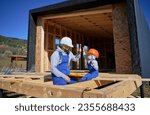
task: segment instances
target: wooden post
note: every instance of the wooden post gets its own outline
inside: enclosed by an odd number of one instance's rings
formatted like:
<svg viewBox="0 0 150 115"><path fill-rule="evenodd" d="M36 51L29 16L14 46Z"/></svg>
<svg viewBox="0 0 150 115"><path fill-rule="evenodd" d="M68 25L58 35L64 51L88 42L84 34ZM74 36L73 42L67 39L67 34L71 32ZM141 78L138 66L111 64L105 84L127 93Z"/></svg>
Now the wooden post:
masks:
<svg viewBox="0 0 150 115"><path fill-rule="evenodd" d="M44 30L45 34L44 32L44 71L49 71L49 62L48 51L48 47L47 49L48 45L48 23L45 23L44 26L45 29Z"/></svg>
<svg viewBox="0 0 150 115"><path fill-rule="evenodd" d="M44 21L40 16L37 21L36 34L36 53L35 57L36 55L35 60L35 71L38 72L43 73L44 71Z"/></svg>
<svg viewBox="0 0 150 115"><path fill-rule="evenodd" d="M74 46L72 52L73 50L73 54L76 54L76 35L75 31L72 31L72 41ZM73 64L72 69L76 69L77 65L77 63L75 62L71 63Z"/></svg>
<svg viewBox="0 0 150 115"><path fill-rule="evenodd" d="M128 26L127 15L126 7L126 3L125 2L121 2L123 3L113 4L112 18L113 16L113 27L114 43L115 54L116 66L116 72L119 73L131 73L132 71L131 53L130 42Z"/></svg>

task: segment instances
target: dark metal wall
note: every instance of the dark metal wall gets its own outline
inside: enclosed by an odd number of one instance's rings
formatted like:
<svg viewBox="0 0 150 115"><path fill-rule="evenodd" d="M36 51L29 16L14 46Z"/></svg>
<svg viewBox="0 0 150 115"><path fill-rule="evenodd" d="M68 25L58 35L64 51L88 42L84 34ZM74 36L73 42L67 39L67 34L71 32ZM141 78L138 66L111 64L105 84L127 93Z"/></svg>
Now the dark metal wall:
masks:
<svg viewBox="0 0 150 115"><path fill-rule="evenodd" d="M149 28L143 12L140 6L139 1L140 0L134 0L135 14L136 22L137 32L137 36L139 51L140 57L141 69L141 73L142 77L146 78L150 77L150 30Z"/></svg>
<svg viewBox="0 0 150 115"><path fill-rule="evenodd" d="M28 49L27 58L27 70L30 71L30 70L33 71L34 70L35 62L35 52L36 38L35 40L36 36L36 25L34 20L33 19L32 15L30 13L29 15L29 23L28 27L29 25L28 30L28 47L27 51Z"/></svg>
<svg viewBox="0 0 150 115"><path fill-rule="evenodd" d="M138 36L137 33L136 19L135 14L134 0L126 0L127 4L127 8L128 20L129 29L130 39L131 55L132 59L132 73L138 74L141 75L141 64L140 59L139 48L137 36Z"/></svg>

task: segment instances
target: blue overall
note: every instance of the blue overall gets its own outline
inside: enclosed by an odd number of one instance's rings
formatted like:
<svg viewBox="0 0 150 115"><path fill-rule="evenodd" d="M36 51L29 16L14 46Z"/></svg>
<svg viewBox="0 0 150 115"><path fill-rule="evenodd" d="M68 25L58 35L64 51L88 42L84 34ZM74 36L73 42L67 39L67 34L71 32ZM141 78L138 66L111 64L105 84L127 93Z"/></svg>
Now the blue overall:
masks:
<svg viewBox="0 0 150 115"><path fill-rule="evenodd" d="M70 69L68 63L69 65L69 54L65 55L62 54L62 52L59 52L59 57L60 55L61 62L57 67L58 70L68 76L70 73ZM72 84L76 82L75 80L71 79L71 80L68 84L62 77L58 77L53 74L52 73L52 78L54 86L55 85L63 85Z"/></svg>
<svg viewBox="0 0 150 115"><path fill-rule="evenodd" d="M94 69L95 68L91 65L92 63L92 61L89 62L91 63L87 63L89 71L89 73L88 73L83 77L79 80L79 82L86 81L90 80L97 77L99 73L98 70Z"/></svg>

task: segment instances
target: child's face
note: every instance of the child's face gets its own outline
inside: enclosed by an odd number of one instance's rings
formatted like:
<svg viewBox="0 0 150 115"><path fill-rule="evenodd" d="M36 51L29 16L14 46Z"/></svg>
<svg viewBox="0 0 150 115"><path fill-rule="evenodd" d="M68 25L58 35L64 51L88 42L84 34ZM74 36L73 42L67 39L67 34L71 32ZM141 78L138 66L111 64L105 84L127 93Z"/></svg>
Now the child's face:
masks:
<svg viewBox="0 0 150 115"><path fill-rule="evenodd" d="M92 59L92 55L88 55L88 59L91 60Z"/></svg>

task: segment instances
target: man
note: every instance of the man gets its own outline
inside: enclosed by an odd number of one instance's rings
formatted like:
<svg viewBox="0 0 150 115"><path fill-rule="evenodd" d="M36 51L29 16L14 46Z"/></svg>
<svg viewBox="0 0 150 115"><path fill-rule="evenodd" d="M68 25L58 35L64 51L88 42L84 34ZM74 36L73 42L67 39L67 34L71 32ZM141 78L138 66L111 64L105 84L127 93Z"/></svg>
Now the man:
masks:
<svg viewBox="0 0 150 115"><path fill-rule="evenodd" d="M60 46L58 46L56 50L53 53L51 57L51 68L52 76L53 84L56 85L64 85L71 84L76 82L77 81L72 79L68 76L70 73L70 67L69 69L70 62L71 60L76 61L80 58L81 54L81 52L79 52L76 56L74 55L73 54L70 50L71 50L72 47L73 49L72 40L68 37L63 37L60 42Z"/></svg>

